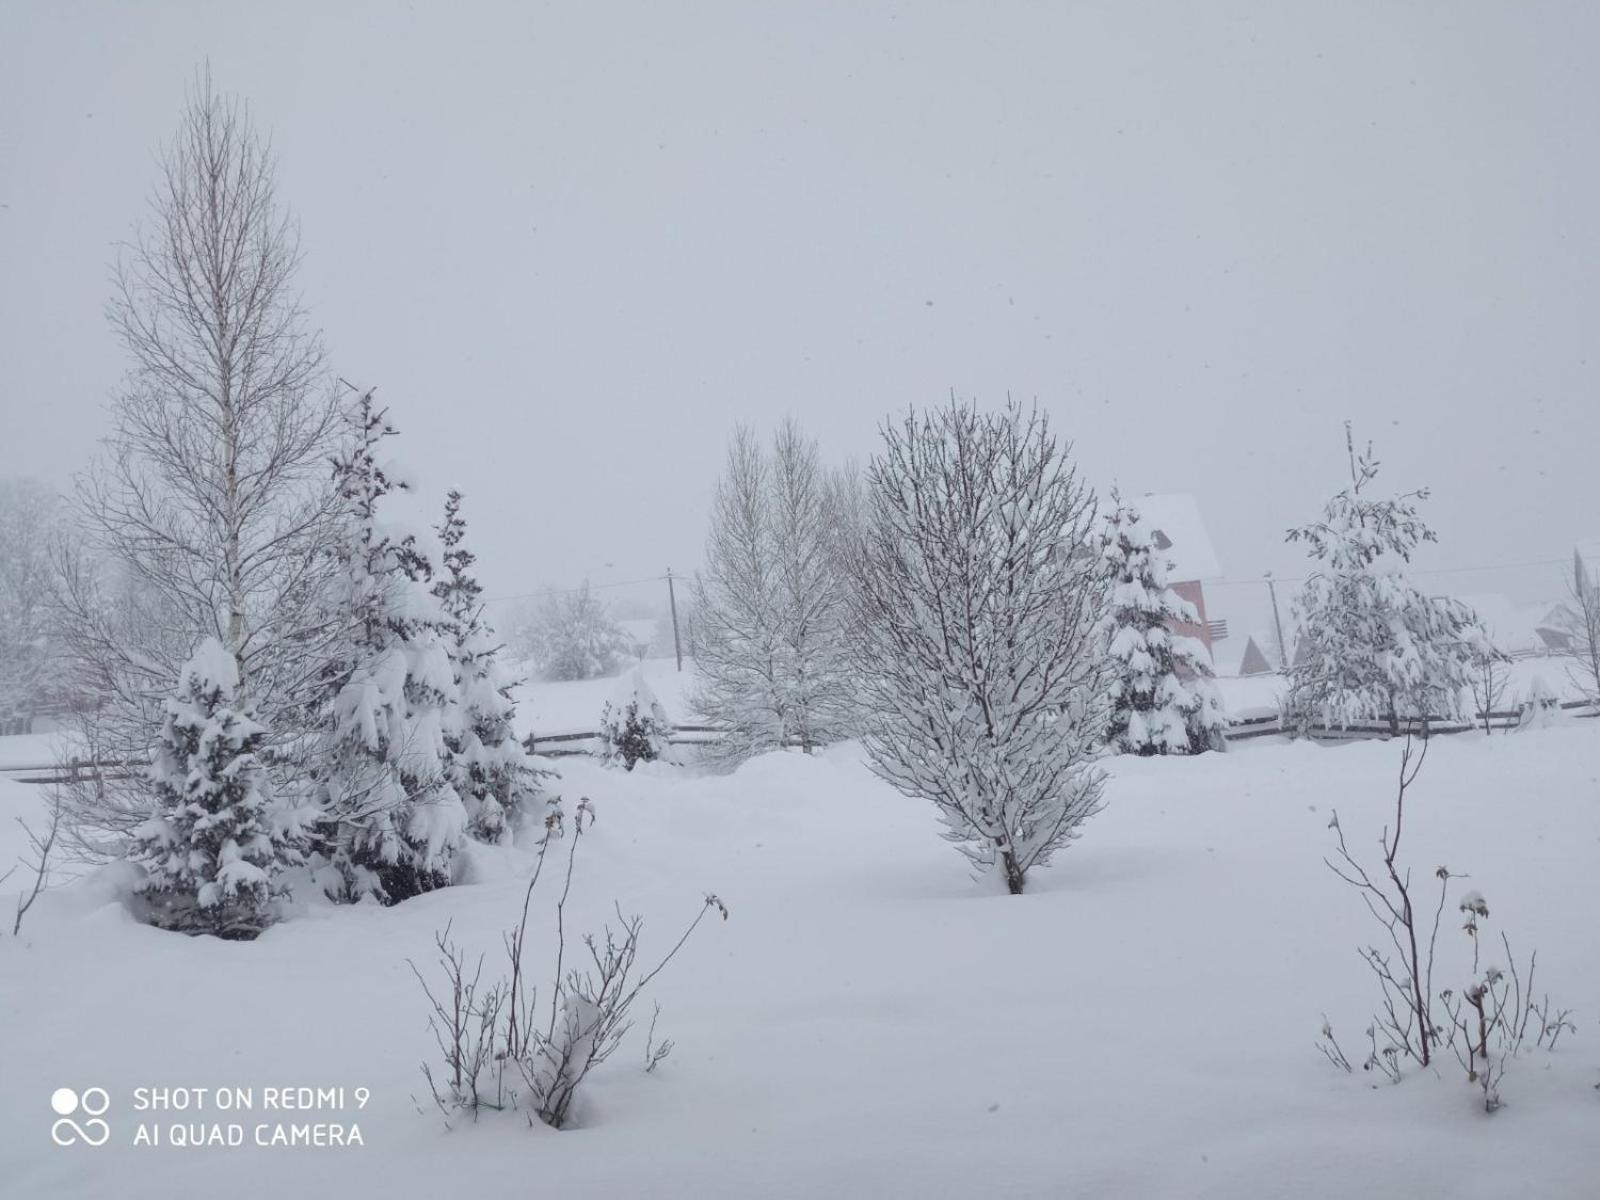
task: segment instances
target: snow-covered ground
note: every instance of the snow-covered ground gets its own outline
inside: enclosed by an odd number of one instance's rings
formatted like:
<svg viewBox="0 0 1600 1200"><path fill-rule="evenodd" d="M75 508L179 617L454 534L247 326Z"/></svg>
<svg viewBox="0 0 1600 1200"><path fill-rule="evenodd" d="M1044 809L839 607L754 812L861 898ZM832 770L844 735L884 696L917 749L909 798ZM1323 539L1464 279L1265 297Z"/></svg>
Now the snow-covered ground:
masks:
<svg viewBox="0 0 1600 1200"><path fill-rule="evenodd" d="M49 894L17 941L0 935L0 1195L12 1198L536 1195L701 1197L812 1196L1380 1197L1594 1197L1600 1168L1600 964L1591 899L1600 864L1600 721L1570 719L1547 731L1438 739L1415 790L1402 854L1427 878L1439 863L1467 872L1519 949L1539 949L1540 988L1578 1012L1579 1035L1512 1065L1502 1112L1487 1117L1454 1062L1393 1087L1333 1071L1312 1047L1325 1012L1353 1052L1375 997L1355 950L1373 931L1359 900L1321 865L1335 804L1354 847L1370 847L1391 805L1397 746L1258 743L1194 760L1114 760L1106 810L1022 898L988 894L940 838L932 809L876 783L849 745L816 759L774 754L720 779L649 766L629 775L576 759L563 763L565 797L592 796L600 818L584 842L574 897L578 926L598 928L614 899L647 916L645 958L663 952L711 889L727 900L732 919L703 926L654 986L675 1052L654 1075L642 1071L642 1029L594 1077L575 1129L558 1133L497 1113L446 1132L417 1069L430 1047L421 995L405 960L430 963L437 928L496 960L500 931L514 921L528 860L521 852L479 853L472 883L386 909L315 907L249 945L186 938L134 924L98 876ZM112 1139L102 1147L52 1145L52 1092L106 1088ZM256 1112L135 1113L135 1087L254 1087ZM132 1145L138 1121L242 1121L247 1145L196 1150ZM258 1121L357 1121L361 1148L255 1148L249 1132ZM264 1087L369 1087L362 1112L263 1113ZM1447 917L1440 972L1461 974L1463 937ZM33 794L0 779L0 805L23 808ZM536 962L551 945L545 911Z"/></svg>
<svg viewBox="0 0 1600 1200"><path fill-rule="evenodd" d="M1571 679L1569 660L1557 657L1530 657L1513 661L1505 666L1505 686L1497 710L1514 712L1519 698L1526 694L1536 679L1540 679L1562 700L1580 699L1582 694ZM1231 719L1238 720L1275 714L1279 709L1287 681L1276 673L1251 676L1219 676L1218 683L1225 709Z"/></svg>
<svg viewBox="0 0 1600 1200"><path fill-rule="evenodd" d="M694 677L692 661L686 660L680 673L673 658L651 658L625 666L619 676L592 680L554 683L530 679L517 689L519 734L532 732L539 736L576 732L593 732L599 728L602 711L608 701L614 701L633 670L638 669L674 720L681 724L692 723L693 714L687 696Z"/></svg>

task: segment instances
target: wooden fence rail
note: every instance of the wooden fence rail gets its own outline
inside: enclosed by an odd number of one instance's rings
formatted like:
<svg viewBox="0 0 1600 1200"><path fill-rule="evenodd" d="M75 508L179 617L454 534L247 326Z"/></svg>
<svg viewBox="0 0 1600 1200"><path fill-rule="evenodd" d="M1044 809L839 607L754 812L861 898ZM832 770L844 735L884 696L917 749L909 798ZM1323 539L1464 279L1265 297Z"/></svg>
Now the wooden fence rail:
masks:
<svg viewBox="0 0 1600 1200"><path fill-rule="evenodd" d="M61 763L0 767L0 776L24 784L46 785L66 783L85 773L99 773L104 779L126 778L147 764L139 760L71 760ZM544 758L581 757L593 754L602 736L598 730L534 736L534 754ZM1313 725L1306 733L1312 740L1334 742L1390 738L1394 733L1386 721L1360 721L1341 727ZM1224 736L1232 742L1287 734L1279 713L1231 720ZM675 727L668 744L689 747L715 743L724 731L713 726L685 725ZM1428 735L1450 735L1484 730L1484 714L1479 713L1470 721L1440 718L1428 718ZM1514 711L1487 713L1490 730L1510 730L1520 725L1520 714ZM1562 702L1558 707L1564 711L1587 710L1577 713L1578 717L1600 717L1600 708L1588 700ZM1403 723L1400 732L1420 732L1421 722Z"/></svg>

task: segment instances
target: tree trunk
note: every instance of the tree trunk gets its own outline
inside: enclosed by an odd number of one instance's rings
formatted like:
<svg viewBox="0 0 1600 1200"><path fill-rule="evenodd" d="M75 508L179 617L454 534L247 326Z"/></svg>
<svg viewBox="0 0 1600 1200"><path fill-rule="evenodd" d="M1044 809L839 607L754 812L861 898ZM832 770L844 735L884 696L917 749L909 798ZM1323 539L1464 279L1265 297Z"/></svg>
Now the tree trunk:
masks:
<svg viewBox="0 0 1600 1200"><path fill-rule="evenodd" d="M1014 851L1008 848L1001 851L1001 862L1009 894L1014 895L1023 894L1025 881L1025 873L1018 862Z"/></svg>

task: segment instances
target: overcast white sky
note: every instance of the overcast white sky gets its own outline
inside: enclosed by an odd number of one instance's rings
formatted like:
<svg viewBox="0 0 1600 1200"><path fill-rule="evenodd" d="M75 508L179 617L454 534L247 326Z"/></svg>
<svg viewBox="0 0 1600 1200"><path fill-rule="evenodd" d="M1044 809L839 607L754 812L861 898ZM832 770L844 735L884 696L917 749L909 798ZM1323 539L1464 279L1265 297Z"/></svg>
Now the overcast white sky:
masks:
<svg viewBox="0 0 1600 1200"><path fill-rule="evenodd" d="M1439 568L1553 558L1600 529L1600 268L1598 5L1566 4L740 4L73 4L4 0L0 23L0 472L64 481L87 460L125 361L102 315L113 249L139 215L195 67L209 58L218 86L245 96L280 152L280 192L302 220L305 298L344 376L380 387L405 435L396 448L431 492L462 486L490 590L693 568L728 429L796 413L834 457L867 455L884 414L948 395L1037 398L1072 438L1094 483L1197 494L1230 577L1300 569L1283 527L1309 518L1343 478L1341 418L1375 439L1392 486L1433 485ZM1553 569L1461 576L1461 589L1556 594Z"/></svg>

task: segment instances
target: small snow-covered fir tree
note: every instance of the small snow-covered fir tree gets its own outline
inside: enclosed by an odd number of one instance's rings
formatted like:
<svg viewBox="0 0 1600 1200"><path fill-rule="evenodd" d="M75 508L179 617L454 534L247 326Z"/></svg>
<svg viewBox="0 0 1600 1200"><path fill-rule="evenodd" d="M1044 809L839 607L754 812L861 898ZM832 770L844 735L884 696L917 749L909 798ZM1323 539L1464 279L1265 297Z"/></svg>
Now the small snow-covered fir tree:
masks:
<svg viewBox="0 0 1600 1200"><path fill-rule="evenodd" d="M1174 630L1175 625L1197 623L1198 611L1166 584L1170 563L1155 546L1135 507L1113 493L1114 507L1107 518L1100 543L1110 589L1107 629L1109 652L1113 664L1112 703L1107 742L1118 752L1145 755L1192 753L1224 748L1225 717L1203 644Z"/></svg>
<svg viewBox="0 0 1600 1200"><path fill-rule="evenodd" d="M601 717L601 744L599 756L609 764L621 764L630 772L638 761L670 760L671 720L653 691L645 681L640 670L636 668L614 698L607 702Z"/></svg>
<svg viewBox="0 0 1600 1200"><path fill-rule="evenodd" d="M1101 635L1107 588L1092 540L1095 501L1072 467L1070 448L1057 443L1043 414L1011 406L999 414L952 401L949 406L884 429L885 446L868 468L869 509L859 552L861 612L855 644L867 715L864 743L873 771L905 795L930 799L946 825L946 835L979 871L1019 895L1029 874L1078 835L1081 824L1100 809L1104 778L1092 763L1107 722L1107 660Z"/></svg>
<svg viewBox="0 0 1600 1200"><path fill-rule="evenodd" d="M1438 539L1418 514L1416 502L1427 498L1426 488L1379 501L1363 494L1378 472L1370 448L1358 455L1348 421L1346 436L1352 483L1327 503L1321 521L1288 532L1288 541L1303 541L1320 567L1307 581L1295 606L1303 633L1291 668L1285 718L1302 729L1316 723L1342 727L1362 719L1384 719L1397 732L1402 720L1462 716L1462 698L1483 655L1497 655L1471 609L1456 599L1424 595L1400 570L1420 544Z"/></svg>
<svg viewBox="0 0 1600 1200"><path fill-rule="evenodd" d="M236 660L215 638L205 640L181 671L177 693L165 703L165 716L150 773L153 799L150 817L135 830L129 857L146 871L138 889L148 902L151 923L167 929L232 938L252 938L273 921L273 900L285 892L280 872L303 861L303 833L293 818L270 803L258 755L268 731L234 705L239 682Z"/></svg>
<svg viewBox="0 0 1600 1200"><path fill-rule="evenodd" d="M530 816L540 816L540 782L553 773L535 766L514 733L516 705L499 663L499 647L479 599L482 589L471 570L476 558L465 545L466 523L460 512L462 494L452 489L447 496L444 520L437 530L442 545L441 572L431 588L443 612L446 643L457 688L457 703L447 723L445 738L450 758L449 779L467 809L469 836L492 844L507 841L515 827Z"/></svg>
<svg viewBox="0 0 1600 1200"><path fill-rule="evenodd" d="M331 599L330 617L346 621L347 641L325 673L323 697L315 711L324 749L316 783L328 830L323 849L323 885L339 899L369 896L390 904L447 885L468 818L451 780L446 726L457 703L457 688L445 636L445 620L427 586L432 570L412 535L392 529L379 520L379 504L388 493L408 487L377 455L383 441L396 432L368 391L349 406L349 440L334 465L345 517L335 552L340 568Z"/></svg>

